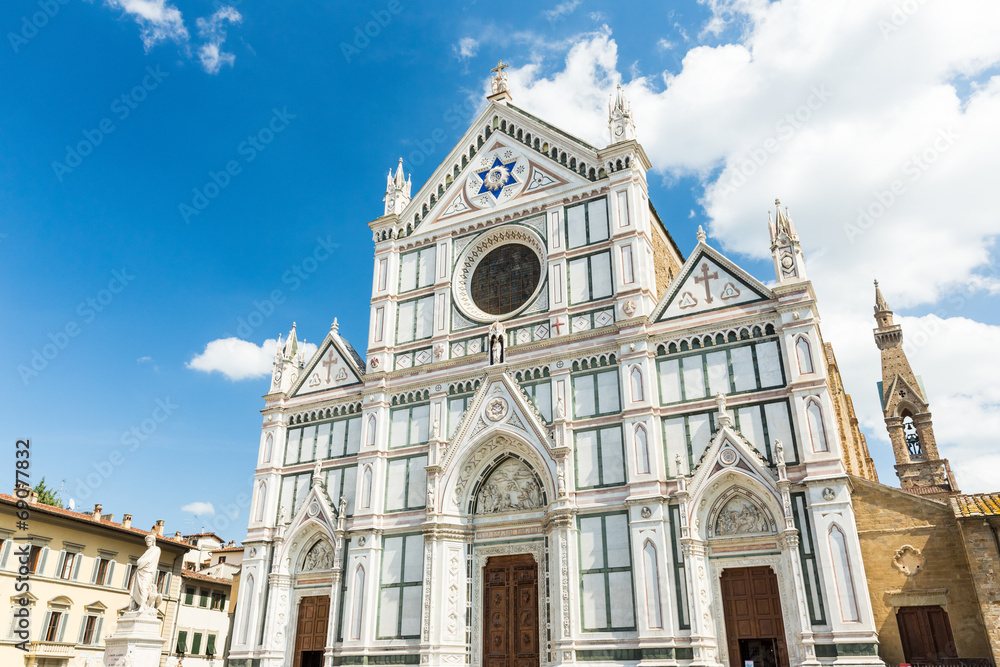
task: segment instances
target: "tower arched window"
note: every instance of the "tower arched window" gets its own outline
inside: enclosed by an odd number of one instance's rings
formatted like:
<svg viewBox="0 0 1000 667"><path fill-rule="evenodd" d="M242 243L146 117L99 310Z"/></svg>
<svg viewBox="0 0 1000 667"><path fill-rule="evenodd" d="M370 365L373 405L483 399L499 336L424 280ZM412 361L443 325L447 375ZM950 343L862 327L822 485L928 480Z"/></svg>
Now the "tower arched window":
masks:
<svg viewBox="0 0 1000 667"><path fill-rule="evenodd" d="M374 447L376 440L376 419L374 415L371 415L368 420L368 424L366 442L366 447Z"/></svg>
<svg viewBox="0 0 1000 667"><path fill-rule="evenodd" d="M636 470L637 474L648 474L650 469L647 432L645 428L642 424L637 424L634 430L634 438L636 462Z"/></svg>
<svg viewBox="0 0 1000 667"><path fill-rule="evenodd" d="M908 412L904 412L902 421L903 435L910 457L916 459L923 459L923 454L920 439L912 415Z"/></svg>
<svg viewBox="0 0 1000 667"><path fill-rule="evenodd" d="M265 481L261 481L259 487L257 504L256 521L260 522L264 520L267 490L267 486Z"/></svg>
<svg viewBox="0 0 1000 667"><path fill-rule="evenodd" d="M363 474L362 487L362 508L370 508L371 504L372 480L372 471L370 466L366 466Z"/></svg>
<svg viewBox="0 0 1000 667"><path fill-rule="evenodd" d="M810 399L807 404L806 409L811 440L814 452L824 452L829 451L826 429L824 423L822 411L818 402L814 399Z"/></svg>
<svg viewBox="0 0 1000 667"><path fill-rule="evenodd" d="M634 365L631 369L630 374L631 398L633 402L642 402L644 399L643 382L642 371L638 365Z"/></svg>
<svg viewBox="0 0 1000 667"><path fill-rule="evenodd" d="M795 344L796 355L800 374L809 374L814 372L814 368L813 364L810 344L805 336L800 336L797 340Z"/></svg>
<svg viewBox="0 0 1000 667"><path fill-rule="evenodd" d="M271 460L273 447L273 435L269 433L266 437L265 442L263 462L268 464Z"/></svg>

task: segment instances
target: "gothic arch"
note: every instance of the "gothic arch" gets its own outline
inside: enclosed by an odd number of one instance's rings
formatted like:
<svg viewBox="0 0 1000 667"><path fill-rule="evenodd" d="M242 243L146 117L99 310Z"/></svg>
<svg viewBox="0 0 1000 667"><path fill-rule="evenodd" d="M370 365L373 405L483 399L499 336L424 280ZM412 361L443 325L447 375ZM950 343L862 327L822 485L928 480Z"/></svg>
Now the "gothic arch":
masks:
<svg viewBox="0 0 1000 667"><path fill-rule="evenodd" d="M815 370L810 343L807 335L803 334L796 337L794 345L795 355L797 362L799 374L811 374Z"/></svg>
<svg viewBox="0 0 1000 667"><path fill-rule="evenodd" d="M323 535L319 535L309 539L299 553L295 570L296 574L307 572L333 570L335 555L335 545Z"/></svg>
<svg viewBox="0 0 1000 667"><path fill-rule="evenodd" d="M707 518L702 527L703 536L709 539L743 536L773 535L779 533L779 525L775 517L782 515L773 510L767 500L746 485L734 484L718 495L707 513Z"/></svg>
<svg viewBox="0 0 1000 667"><path fill-rule="evenodd" d="M530 463L516 453L498 456L478 476L468 500L467 513L471 515L536 510L546 506L548 502L544 485L538 473Z"/></svg>
<svg viewBox="0 0 1000 667"><path fill-rule="evenodd" d="M829 440L829 435L824 418L824 412L819 402L816 397L811 397L806 400L805 410L810 438L812 446L813 452L826 452L830 451Z"/></svg>
<svg viewBox="0 0 1000 667"><path fill-rule="evenodd" d="M263 479L258 486L257 503L257 507L255 515L255 521L260 522L264 521L267 492L267 483Z"/></svg>
<svg viewBox="0 0 1000 667"><path fill-rule="evenodd" d="M832 523L828 532L828 539L833 568L841 620L845 622L860 622L860 607L857 595L847 537L838 524Z"/></svg>

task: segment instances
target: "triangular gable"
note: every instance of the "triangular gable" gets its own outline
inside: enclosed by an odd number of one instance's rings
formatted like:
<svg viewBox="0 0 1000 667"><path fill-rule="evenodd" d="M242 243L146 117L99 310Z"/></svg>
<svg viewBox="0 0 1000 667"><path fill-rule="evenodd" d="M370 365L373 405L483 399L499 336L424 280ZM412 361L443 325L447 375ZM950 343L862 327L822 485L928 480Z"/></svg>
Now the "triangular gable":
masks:
<svg viewBox="0 0 1000 667"><path fill-rule="evenodd" d="M770 491L780 504L780 494L777 490L777 477L768 465L764 457L735 430L727 425L723 425L715 434L711 443L698 462L688 486L692 500L706 489L713 478L728 471L735 471L755 480Z"/></svg>
<svg viewBox="0 0 1000 667"><path fill-rule="evenodd" d="M924 410L929 405L926 401L921 387L915 387L903 376L896 376L893 380L888 392L882 397L883 410L895 414L896 406L902 403L907 403L913 405L919 410ZM906 392L907 396L905 397L900 396L901 391Z"/></svg>
<svg viewBox="0 0 1000 667"><path fill-rule="evenodd" d="M723 255L703 242L699 243L653 312L651 319L655 321L665 320L697 313L712 311L732 306L773 298L773 292Z"/></svg>
<svg viewBox="0 0 1000 667"><path fill-rule="evenodd" d="M447 470L450 463L461 457L459 453L466 445L480 440L486 431L501 431L530 442L543 451L547 451L553 446L542 417L515 380L506 373L489 374L480 384L441 459L441 467Z"/></svg>
<svg viewBox="0 0 1000 667"><path fill-rule="evenodd" d="M338 513L327 493L323 484L311 484L310 490L289 523L286 534L291 535L308 522L318 523L328 531L328 535L333 539L334 533L338 528Z"/></svg>
<svg viewBox="0 0 1000 667"><path fill-rule="evenodd" d="M444 220L453 221L458 215L492 209L515 198L528 196L573 182L590 183L605 176L598 155L598 149L511 105L490 101L423 186L399 214L399 219L404 225L416 228L428 221ZM496 158L515 169L523 167L523 171L512 173L517 182L499 190L500 197L493 196L491 201L485 197L489 190L482 192L484 180L480 175L494 168Z"/></svg>
<svg viewBox="0 0 1000 667"><path fill-rule="evenodd" d="M331 331L308 363L304 372L290 389L289 396L304 395L360 383L364 373L359 357L347 341L340 337L335 331Z"/></svg>

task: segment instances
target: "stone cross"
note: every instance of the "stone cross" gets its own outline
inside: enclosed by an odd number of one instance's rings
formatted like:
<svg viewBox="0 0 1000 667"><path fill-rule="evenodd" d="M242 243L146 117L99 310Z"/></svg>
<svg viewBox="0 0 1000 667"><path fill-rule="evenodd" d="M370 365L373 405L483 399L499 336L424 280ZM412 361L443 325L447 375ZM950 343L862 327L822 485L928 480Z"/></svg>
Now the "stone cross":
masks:
<svg viewBox="0 0 1000 667"><path fill-rule="evenodd" d="M701 270L702 275L694 278L694 283L704 283L705 291L705 303L713 303L713 298L710 291L710 280L719 278L718 271L709 273L709 268L707 263L702 263Z"/></svg>
<svg viewBox="0 0 1000 667"><path fill-rule="evenodd" d="M332 367L337 363L337 359L334 356L333 352L333 348L331 347L328 354L327 359L322 362L322 365L326 368L327 372L327 376L326 381L329 382L331 381L331 377Z"/></svg>

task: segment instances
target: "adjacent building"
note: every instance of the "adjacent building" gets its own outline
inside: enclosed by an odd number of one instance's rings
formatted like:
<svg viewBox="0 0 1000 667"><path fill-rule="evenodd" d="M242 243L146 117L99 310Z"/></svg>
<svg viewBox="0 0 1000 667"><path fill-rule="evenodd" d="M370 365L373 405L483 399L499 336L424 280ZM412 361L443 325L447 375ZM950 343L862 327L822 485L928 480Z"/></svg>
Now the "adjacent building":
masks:
<svg viewBox="0 0 1000 667"><path fill-rule="evenodd" d="M336 320L315 354L305 359L294 328L278 346L265 407L229 664L241 667L305 667L348 664L595 665L877 665L879 629L868 588L847 466L865 470L871 463L855 423L821 335L819 310L794 224L780 205L768 224L775 275L753 277L699 236L694 250L685 258L649 200L646 179L650 164L639 142L629 105L620 90L609 108L609 145L599 149L514 105L500 66L487 105L416 194L401 165L387 178L383 215L370 223L374 243L369 330L365 359L340 335Z"/></svg>

